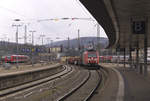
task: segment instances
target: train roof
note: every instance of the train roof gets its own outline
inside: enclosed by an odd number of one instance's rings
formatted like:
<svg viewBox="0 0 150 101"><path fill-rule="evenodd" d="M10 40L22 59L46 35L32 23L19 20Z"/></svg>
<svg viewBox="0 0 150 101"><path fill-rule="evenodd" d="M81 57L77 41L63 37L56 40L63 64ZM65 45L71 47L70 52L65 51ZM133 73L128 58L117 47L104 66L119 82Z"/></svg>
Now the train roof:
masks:
<svg viewBox="0 0 150 101"><path fill-rule="evenodd" d="M26 55L9 55L12 56L28 56Z"/></svg>

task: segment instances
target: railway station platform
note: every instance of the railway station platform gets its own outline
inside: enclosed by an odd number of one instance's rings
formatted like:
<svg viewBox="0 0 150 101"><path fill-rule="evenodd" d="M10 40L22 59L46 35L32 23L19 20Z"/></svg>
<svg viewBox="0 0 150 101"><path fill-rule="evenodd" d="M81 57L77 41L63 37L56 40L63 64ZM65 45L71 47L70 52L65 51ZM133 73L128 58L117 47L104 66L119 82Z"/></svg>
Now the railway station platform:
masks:
<svg viewBox="0 0 150 101"><path fill-rule="evenodd" d="M141 75L137 72L134 70L129 69L129 68L124 70L123 66L122 68L117 67L119 68L118 69L122 75L124 79L125 87L125 95L124 97L125 101L149 101L150 99L150 95L149 97L150 91L150 76L144 77L146 76Z"/></svg>
<svg viewBox="0 0 150 101"><path fill-rule="evenodd" d="M35 66L33 66L30 64L26 65L28 64L19 64L19 69L18 67L17 69L15 64L11 64L10 63L11 67L7 69L8 68L6 68L1 65L0 68L0 75L4 75L5 73L5 75L13 73L21 72L30 70L34 70L40 68L46 68L48 66L54 65L57 63L53 63L49 62L50 63L38 63L33 65Z"/></svg>
<svg viewBox="0 0 150 101"><path fill-rule="evenodd" d="M105 85L106 85L103 91L103 89L94 97L98 97L93 100L96 101L150 101L150 95L149 97L150 91L150 71L149 71L147 76L141 75L140 73L133 69L129 68L128 64L125 69L122 64L116 65L118 64L106 63L102 63L101 66L106 67L109 71L109 77ZM121 80L120 79L115 71L113 70L114 68L119 72L121 77L123 78L123 82L119 81ZM121 89L118 88L120 88L119 85L120 82L123 84L121 84L122 88ZM118 94L118 92L122 92L122 95ZM120 89L121 91L119 91Z"/></svg>

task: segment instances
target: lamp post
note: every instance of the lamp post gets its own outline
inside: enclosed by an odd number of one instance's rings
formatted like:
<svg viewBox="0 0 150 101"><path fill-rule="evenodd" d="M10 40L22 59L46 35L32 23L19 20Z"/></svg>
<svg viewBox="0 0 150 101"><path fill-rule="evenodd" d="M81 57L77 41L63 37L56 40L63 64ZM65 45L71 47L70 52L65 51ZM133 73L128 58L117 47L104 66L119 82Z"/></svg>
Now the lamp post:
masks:
<svg viewBox="0 0 150 101"><path fill-rule="evenodd" d="M80 43L80 30L78 28L78 50L80 51L81 48Z"/></svg>
<svg viewBox="0 0 150 101"><path fill-rule="evenodd" d="M48 37L47 40L48 44L47 55L47 60L50 61L50 47L49 49L50 39L52 38Z"/></svg>
<svg viewBox="0 0 150 101"><path fill-rule="evenodd" d="M34 32L37 32L34 30L30 30L32 31L28 31L32 33L32 51L31 49L32 55L32 68L34 66L33 62L34 56L33 58L34 46Z"/></svg>
<svg viewBox="0 0 150 101"><path fill-rule="evenodd" d="M40 36L42 39L42 45L43 47L44 41L43 40L45 36L46 35L40 35Z"/></svg>
<svg viewBox="0 0 150 101"><path fill-rule="evenodd" d="M16 53L18 56L18 31L19 27L23 26L19 24L13 24L12 27L16 27ZM16 57L16 68L18 69L19 68L18 63L18 57ZM16 19L13 21L18 21L16 22L20 21L20 19Z"/></svg>
<svg viewBox="0 0 150 101"><path fill-rule="evenodd" d="M34 30L30 30L32 31L28 31L32 33L32 44L34 47L34 33L37 31Z"/></svg>
<svg viewBox="0 0 150 101"><path fill-rule="evenodd" d="M49 40L51 41L51 61L53 60L52 57L54 56L52 56L53 44L53 40Z"/></svg>
<svg viewBox="0 0 150 101"><path fill-rule="evenodd" d="M45 36L43 33L42 35L40 35L41 40L42 38L42 51L44 48L43 49L44 41L45 40L43 40ZM41 61L42 60L42 56L40 56Z"/></svg>

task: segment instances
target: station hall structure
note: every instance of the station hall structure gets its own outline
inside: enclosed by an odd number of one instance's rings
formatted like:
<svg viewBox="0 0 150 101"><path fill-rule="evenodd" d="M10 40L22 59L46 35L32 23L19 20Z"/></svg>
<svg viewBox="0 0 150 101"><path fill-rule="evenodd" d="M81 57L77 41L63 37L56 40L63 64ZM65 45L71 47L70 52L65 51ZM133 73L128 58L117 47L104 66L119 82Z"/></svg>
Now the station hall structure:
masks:
<svg viewBox="0 0 150 101"><path fill-rule="evenodd" d="M125 54L127 50L130 51L130 58L132 61L132 57L131 52L134 50L136 50L136 61L137 69L139 69L141 73L144 73L144 75L147 75L147 48L150 47L150 40L149 42L150 35L150 31L149 27L150 22L149 17L150 19L150 1L148 0L80 0L80 1L88 10L103 28L105 31L109 39L109 47L107 48L114 48L121 51L124 51L124 59L126 54ZM139 63L139 49L143 49L144 51L144 61L143 63Z"/></svg>

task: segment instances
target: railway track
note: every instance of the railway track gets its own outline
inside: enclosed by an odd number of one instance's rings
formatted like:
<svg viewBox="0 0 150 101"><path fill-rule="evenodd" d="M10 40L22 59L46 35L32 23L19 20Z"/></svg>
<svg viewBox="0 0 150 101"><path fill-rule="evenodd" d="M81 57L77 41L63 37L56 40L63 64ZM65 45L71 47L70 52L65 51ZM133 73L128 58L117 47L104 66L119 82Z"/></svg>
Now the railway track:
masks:
<svg viewBox="0 0 150 101"><path fill-rule="evenodd" d="M87 70L85 70L82 68L76 67L78 66L74 66L71 68L75 70L71 72L70 72L66 75L65 75L60 78L58 78L49 82L48 83L43 85L43 86L36 87L34 90L32 89L29 91L25 93L21 94L17 96L15 96L12 98L7 99L7 101L53 101L59 97L64 95L66 93L71 89L72 89L72 87L76 85L80 82L82 82L82 81L88 74Z"/></svg>
<svg viewBox="0 0 150 101"><path fill-rule="evenodd" d="M46 82L33 87L27 88L29 89L24 89L22 93L22 91L16 92L16 95L8 97L7 99L5 96L6 100L2 99L0 101L87 101L92 98L95 93L96 95L97 89L101 85L102 79L102 72L99 70L88 70L81 67L75 66L69 66L70 68L66 74L67 75L58 76L54 79L50 80Z"/></svg>
<svg viewBox="0 0 150 101"><path fill-rule="evenodd" d="M71 72L73 71L72 67L68 66L64 66L64 70L60 72L58 72L54 74L49 77L46 77L46 78L31 82L29 82L25 84L10 88L2 90L1 89L0 96L0 101L4 101L6 99L10 97L11 98L11 97L17 95L15 94L19 94L23 92L24 90L29 89L33 87L34 88L39 85L41 85L48 82L56 79L66 75ZM31 94L27 94L26 96L27 96ZM13 100L9 100L11 101Z"/></svg>
<svg viewBox="0 0 150 101"><path fill-rule="evenodd" d="M88 76L79 84L63 96L57 99L56 101L89 101L96 92L96 91L100 85L102 80L102 74L100 73L103 73L99 71L101 70L90 70L92 71L88 71Z"/></svg>

